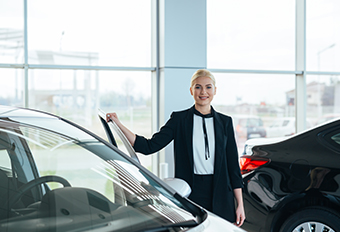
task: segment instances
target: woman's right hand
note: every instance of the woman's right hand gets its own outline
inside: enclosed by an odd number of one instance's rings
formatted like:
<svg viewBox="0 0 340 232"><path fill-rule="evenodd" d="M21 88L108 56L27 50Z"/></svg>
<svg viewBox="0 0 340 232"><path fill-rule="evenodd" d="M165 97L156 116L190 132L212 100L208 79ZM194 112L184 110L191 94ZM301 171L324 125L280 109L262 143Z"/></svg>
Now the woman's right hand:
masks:
<svg viewBox="0 0 340 232"><path fill-rule="evenodd" d="M131 145L134 146L135 141L136 139L136 135L127 128L121 123L120 122L116 113L107 113L106 116L106 120L107 122L111 121L111 120L117 124L117 125L127 138Z"/></svg>
<svg viewBox="0 0 340 232"><path fill-rule="evenodd" d="M118 115L115 113L107 113L106 116L106 120L107 122L111 121L111 120L117 124L119 123Z"/></svg>

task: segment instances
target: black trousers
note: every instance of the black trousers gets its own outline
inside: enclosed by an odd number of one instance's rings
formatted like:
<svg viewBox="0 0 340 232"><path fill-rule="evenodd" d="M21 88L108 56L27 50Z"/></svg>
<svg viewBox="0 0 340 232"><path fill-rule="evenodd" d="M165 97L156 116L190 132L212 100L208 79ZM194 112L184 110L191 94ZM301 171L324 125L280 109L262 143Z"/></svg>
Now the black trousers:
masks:
<svg viewBox="0 0 340 232"><path fill-rule="evenodd" d="M193 201L208 210L212 212L212 208L213 190L213 175L199 175L195 174L192 189L192 191L189 197L189 199Z"/></svg>

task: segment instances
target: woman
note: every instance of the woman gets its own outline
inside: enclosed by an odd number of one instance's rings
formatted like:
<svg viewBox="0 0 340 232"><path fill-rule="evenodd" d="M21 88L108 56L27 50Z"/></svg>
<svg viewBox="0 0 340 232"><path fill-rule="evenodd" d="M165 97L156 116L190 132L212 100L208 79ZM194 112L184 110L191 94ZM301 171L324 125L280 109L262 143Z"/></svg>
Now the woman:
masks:
<svg viewBox="0 0 340 232"><path fill-rule="evenodd" d="M190 185L192 192L188 198L210 211L234 223L238 226L242 225L245 219L242 195L242 180L238 160L238 154L236 145L231 117L222 114L215 111L211 105L213 98L216 93L215 78L208 70L201 69L196 71L192 77L191 82L190 92L194 99L195 103L191 108L178 112L173 112L170 118L162 128L149 139L134 134L121 123L115 113L111 113L107 114L107 120L112 119L120 128L136 151L145 154L151 154L158 151L174 140L175 177L183 179ZM235 209L235 200L236 199L237 206Z"/></svg>

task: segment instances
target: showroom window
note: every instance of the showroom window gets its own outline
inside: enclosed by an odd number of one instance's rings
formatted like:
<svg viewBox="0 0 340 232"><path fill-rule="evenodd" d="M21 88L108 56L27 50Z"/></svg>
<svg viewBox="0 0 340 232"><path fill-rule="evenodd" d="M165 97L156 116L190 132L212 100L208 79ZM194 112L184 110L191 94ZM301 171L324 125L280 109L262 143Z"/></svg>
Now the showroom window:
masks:
<svg viewBox="0 0 340 232"><path fill-rule="evenodd" d="M316 125L318 125L334 119L340 117L340 79L338 75L307 75L307 92L310 96L307 101L307 118L312 121Z"/></svg>
<svg viewBox="0 0 340 232"><path fill-rule="evenodd" d="M256 138L277 137L281 137L295 133L295 108L291 101L291 96L295 91L295 86L294 75L272 74L242 74L220 73L214 73L216 80L216 95L212 103L217 110L232 117L239 152L243 151L244 145L247 139ZM273 126L277 123L277 119L284 119L294 121L289 125ZM267 88L270 86L274 88Z"/></svg>
<svg viewBox="0 0 340 232"><path fill-rule="evenodd" d="M156 69L151 67L152 15L151 0L130 0L126 1L110 0L88 1L76 0L70 1L18 0L10 1L0 0L0 80L2 80L0 99L0 104L28 107L52 113L66 118L94 132L104 138L107 138L98 117L98 109L108 112L117 112L121 121L133 131L149 137L152 131L151 114L151 92L152 72ZM152 170L152 156L144 156L140 158L143 165Z"/></svg>
<svg viewBox="0 0 340 232"><path fill-rule="evenodd" d="M340 116L340 106L339 67L335 64L339 63L340 35L337 29L340 25L340 3L335 0L319 1L315 0L307 1L276 1L264 0L254 1L208 0L207 5L207 67L216 75L218 90L214 102L215 107L235 118L234 124L238 124L238 117L248 118L248 123L243 123L248 131L241 133L241 126L235 125L235 132L240 145L239 152L242 152L242 141L251 137L262 137L264 133L260 133L262 129L249 124L250 119L261 120L267 137L282 137L296 134L298 128L307 129L324 122ZM297 126L303 116L304 126ZM299 113L302 106L306 115ZM301 101L297 96L306 98Z"/></svg>
<svg viewBox="0 0 340 232"><path fill-rule="evenodd" d="M307 50L307 68L308 72L307 73L306 86L307 93L311 96L307 101L307 117L314 121L316 125L321 124L330 120L340 117L340 66L338 65L340 61L340 35L337 28L340 26L340 2L335 0L320 1L312 0L307 3L307 37L308 39L306 44Z"/></svg>
<svg viewBox="0 0 340 232"><path fill-rule="evenodd" d="M51 1L39 0L27 1L28 5L28 41L29 63L34 64L83 65L116 66L128 66L151 67L151 11L150 0L130 0L126 1L108 0L89 1L77 0L69 1L65 0Z"/></svg>
<svg viewBox="0 0 340 232"><path fill-rule="evenodd" d="M118 112L121 120L134 132L148 137L161 126L153 124L160 119L151 117L161 109L152 109L151 102L161 108L157 103L160 94L159 79L155 80L155 73L161 73L160 65L157 61L155 48L160 45L155 33L156 17L152 9L156 0L110 0L88 1L0 0L0 78L1 82L0 104L29 107L46 111L65 117L105 137L98 120L97 109ZM340 3L336 0L310 0L306 1L292 0L281 1L261 0L256 1L206 0L207 14L207 67L216 75L218 90L213 103L217 109L235 118L240 115L251 117L250 121L242 122L242 125L257 125L264 128L267 138L295 134L297 125L301 125L301 115L306 129L340 115L339 78L340 72L339 63L340 35L338 31L340 24ZM261 137L264 133L255 133L253 128L245 137ZM274 130L275 125L282 125L282 131ZM301 104L306 115L301 114Z"/></svg>
<svg viewBox="0 0 340 232"><path fill-rule="evenodd" d="M252 138L280 137L295 134L296 130L295 123L295 108L294 104L295 92L295 4L295 0L277 2L266 0L254 1L250 0L238 2L232 1L213 0L207 2L207 29L208 33L207 52L207 65L214 73L217 80L217 94L214 100L214 106L222 112L232 117L239 153L243 151L245 141ZM277 126L279 120L289 120L290 124Z"/></svg>
<svg viewBox="0 0 340 232"><path fill-rule="evenodd" d="M24 14L23 16L24 9L24 5L22 0L15 0L11 1L1 0L0 3L0 63L23 63L24 51Z"/></svg>
<svg viewBox="0 0 340 232"><path fill-rule="evenodd" d="M340 34L338 30L340 23L340 2L336 0L328 0L324 1L312 0L308 0L307 5L307 41L306 45L307 49L307 69L310 71L335 72L340 72L340 66L338 65L340 62Z"/></svg>
<svg viewBox="0 0 340 232"><path fill-rule="evenodd" d="M0 105L23 105L23 89L24 73L22 69L14 69L15 65L23 63L24 51L24 29L23 0L6 1L2 0L0 1L0 79L1 83L0 88ZM1 65L2 64L14 64L11 66L6 66L6 68L1 68L6 65Z"/></svg>
<svg viewBox="0 0 340 232"><path fill-rule="evenodd" d="M255 1L251 0L236 1L232 0L207 0L207 64L208 68L229 69L294 70L295 66L295 0L282 1L260 0Z"/></svg>

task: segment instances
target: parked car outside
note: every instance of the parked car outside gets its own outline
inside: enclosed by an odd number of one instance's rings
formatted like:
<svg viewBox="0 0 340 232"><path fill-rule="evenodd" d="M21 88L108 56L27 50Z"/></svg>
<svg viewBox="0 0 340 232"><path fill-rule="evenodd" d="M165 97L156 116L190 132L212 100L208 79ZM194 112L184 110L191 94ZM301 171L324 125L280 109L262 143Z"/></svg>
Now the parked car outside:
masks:
<svg viewBox="0 0 340 232"><path fill-rule="evenodd" d="M245 154L240 157L240 162L244 183L243 191L245 212L247 217L242 227L248 231L275 232L340 231L340 120L335 120L286 138L277 138L265 143L259 139L249 140L245 149Z"/></svg>
<svg viewBox="0 0 340 232"><path fill-rule="evenodd" d="M318 119L315 123L315 125L320 125L334 119L340 119L340 114L332 113L334 114L326 114L322 116L319 118Z"/></svg>
<svg viewBox="0 0 340 232"><path fill-rule="evenodd" d="M274 120L272 124L268 127L266 128L267 136L268 138L273 137L279 137L290 136L296 133L296 122L295 117L285 117L281 118L278 118ZM311 128L312 124L311 124L308 119L306 123L307 129Z"/></svg>
<svg viewBox="0 0 340 232"><path fill-rule="evenodd" d="M235 133L237 138L245 138L247 139L259 137L266 137L266 131L263 125L263 122L261 118L257 116L253 115L236 115L232 116Z"/></svg>
<svg viewBox="0 0 340 232"><path fill-rule="evenodd" d="M113 145L115 139L110 131L106 131L112 144L89 131L63 118L50 114L28 109L0 106L0 231L10 232L15 231L35 232L48 231L92 231L96 232L109 231L232 231L239 232L243 230L209 212L187 199L173 183L183 185L174 178L169 182L164 182L140 165L137 159L126 154Z"/></svg>

